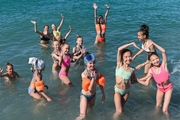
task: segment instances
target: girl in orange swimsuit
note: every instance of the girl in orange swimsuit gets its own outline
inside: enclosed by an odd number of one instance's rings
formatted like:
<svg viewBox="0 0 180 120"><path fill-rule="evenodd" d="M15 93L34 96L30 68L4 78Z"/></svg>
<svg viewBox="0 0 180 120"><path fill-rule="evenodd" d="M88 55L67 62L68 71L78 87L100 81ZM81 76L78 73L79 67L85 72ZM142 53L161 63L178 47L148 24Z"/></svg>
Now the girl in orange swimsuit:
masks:
<svg viewBox="0 0 180 120"><path fill-rule="evenodd" d="M98 6L94 3L93 5L94 11L94 18L95 22L94 20L97 36L96 34L95 44L96 44L100 42L105 42L105 38L106 26L107 18L109 10L110 9L108 5L106 3L105 6L107 8L104 18L103 17L102 15L101 15L97 17L97 10Z"/></svg>
<svg viewBox="0 0 180 120"><path fill-rule="evenodd" d="M157 53L151 53L151 55L149 55L149 59L151 63L152 67L149 69L148 73L145 77L138 79L138 82L142 84L147 86L150 82L152 76L153 77L156 83L157 88L156 99L156 107L161 107L162 105L163 97L164 95L164 101L163 105L162 110L165 114L168 114L168 108L171 98L173 90L173 85L170 81L169 79L170 77L167 65L167 59L166 52L162 47L158 45L153 42L151 44L155 46L155 47L161 51L163 60L161 64L160 61L158 54L157 56Z"/></svg>

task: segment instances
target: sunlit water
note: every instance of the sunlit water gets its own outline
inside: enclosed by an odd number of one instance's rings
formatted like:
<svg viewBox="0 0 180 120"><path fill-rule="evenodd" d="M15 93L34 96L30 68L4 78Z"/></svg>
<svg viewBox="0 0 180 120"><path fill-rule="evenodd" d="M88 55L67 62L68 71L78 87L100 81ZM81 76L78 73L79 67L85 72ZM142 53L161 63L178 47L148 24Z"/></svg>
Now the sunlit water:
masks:
<svg viewBox="0 0 180 120"><path fill-rule="evenodd" d="M0 51L1 59L0 66L5 70L6 63L9 62L13 64L15 71L19 73L23 78L14 80L10 83L6 83L5 80L1 79L0 84L0 120L74 120L79 114L79 97L81 89L81 79L80 75L85 67L83 62L77 67L71 67L69 74L69 76L75 86L70 88L61 84L61 81L51 73L51 67L53 62L50 54L53 50L52 47L44 48L39 45L39 37L33 30L33 26L30 22L31 19L37 21L38 28L39 32L43 30L43 26L47 24L51 26L52 22L58 25L61 19L60 14L65 15L65 20L61 30L64 36L69 29L69 24L74 29L66 41L71 45L71 49L75 45L76 33L82 36L87 50L96 55L97 62L96 66L105 76L107 81L105 89L106 99L104 104L101 103L101 93L98 87L97 92L96 103L92 111L87 114L87 120L111 120L115 111L113 99L113 89L115 82L115 72L117 48L126 43L134 41L141 47L141 43L137 38L137 31L141 24L145 23L149 25L150 29L150 38L154 41L162 46L166 49L168 58L168 64L171 75L171 80L174 85L174 89L171 101L169 107L170 116L165 116L160 109L155 109L155 103L156 87L154 82L147 87L138 84L132 85L130 96L125 106L123 114L118 118L122 120L145 120L176 120L180 119L180 107L179 103L180 95L180 61L179 57L180 55L179 48L180 44L179 40L180 36L180 23L179 10L180 2L177 0L155 0L151 1L129 0L120 0L122 1L112 0L85 1L72 0L68 1L64 0L18 0L10 1L0 0L0 27ZM42 59L46 62L46 68L43 72L43 78L45 82L49 87L45 92L54 100L51 102L35 100L28 95L27 91L32 75L28 62L28 58L33 56ZM107 23L106 42L104 46L97 47L93 45L95 36L93 10L92 5L95 1L98 6L98 15L100 14L104 15L106 9L103 5L106 3L110 6L110 10ZM132 67L144 61L145 61L145 54L141 54L132 64ZM137 76L139 77L143 76L143 69L136 71ZM134 54L138 50L130 47Z"/></svg>

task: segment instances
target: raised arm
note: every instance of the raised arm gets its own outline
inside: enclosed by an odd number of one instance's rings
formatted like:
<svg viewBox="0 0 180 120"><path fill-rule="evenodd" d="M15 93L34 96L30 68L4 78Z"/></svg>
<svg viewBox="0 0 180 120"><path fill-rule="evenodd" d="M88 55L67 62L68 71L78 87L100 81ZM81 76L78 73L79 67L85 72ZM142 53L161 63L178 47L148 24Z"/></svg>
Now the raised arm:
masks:
<svg viewBox="0 0 180 120"><path fill-rule="evenodd" d="M121 51L131 45L132 45L137 48L138 48L135 42L131 42L131 43L126 44L118 48L117 55L117 64L118 68L122 63L121 58Z"/></svg>
<svg viewBox="0 0 180 120"><path fill-rule="evenodd" d="M64 39L65 37L65 41L69 35L72 31L72 29L70 25L69 26L70 30L69 31L65 36Z"/></svg>
<svg viewBox="0 0 180 120"><path fill-rule="evenodd" d="M37 26L36 21L31 21L32 24L34 24L34 32L35 32L41 35L42 37L43 35L43 33L38 31L37 28Z"/></svg>
<svg viewBox="0 0 180 120"><path fill-rule="evenodd" d="M64 16L61 14L62 19L57 29L59 32L60 30L60 29L64 21Z"/></svg>
<svg viewBox="0 0 180 120"><path fill-rule="evenodd" d="M157 44L153 42L152 43L160 52L161 50L162 56L162 60L163 58L162 63L162 64L164 67L164 69L166 65L167 67L167 58L165 49L160 46Z"/></svg>
<svg viewBox="0 0 180 120"><path fill-rule="evenodd" d="M94 12L94 23L96 27L97 19L97 11L98 5L97 7L96 3L93 4Z"/></svg>
<svg viewBox="0 0 180 120"><path fill-rule="evenodd" d="M104 5L107 9L105 13L104 19L106 24L107 21L107 17L109 12L110 7L106 4Z"/></svg>
<svg viewBox="0 0 180 120"><path fill-rule="evenodd" d="M143 53L143 51L145 50L141 49L133 56L132 60L133 60L139 55L142 53Z"/></svg>

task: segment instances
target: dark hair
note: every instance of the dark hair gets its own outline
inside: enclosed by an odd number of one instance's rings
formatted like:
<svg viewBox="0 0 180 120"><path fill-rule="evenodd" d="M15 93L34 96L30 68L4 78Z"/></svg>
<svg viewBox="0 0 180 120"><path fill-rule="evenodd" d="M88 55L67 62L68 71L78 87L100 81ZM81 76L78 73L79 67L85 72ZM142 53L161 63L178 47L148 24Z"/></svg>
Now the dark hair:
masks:
<svg viewBox="0 0 180 120"><path fill-rule="evenodd" d="M121 54L120 52L121 56L121 61L123 61L123 57L124 53L129 52L130 52L131 56L132 54L132 52L128 49L125 49L121 50Z"/></svg>
<svg viewBox="0 0 180 120"><path fill-rule="evenodd" d="M47 25L45 25L44 28L47 26L49 29L49 26Z"/></svg>
<svg viewBox="0 0 180 120"><path fill-rule="evenodd" d="M76 42L78 38L83 38L81 36L77 34L76 37Z"/></svg>
<svg viewBox="0 0 180 120"><path fill-rule="evenodd" d="M149 38L149 26L146 25L146 24L142 24L144 25L141 25L140 30L137 32L142 32L142 35L146 35L146 38Z"/></svg>
<svg viewBox="0 0 180 120"><path fill-rule="evenodd" d="M12 64L8 62L6 65L6 67L7 69L7 66L11 66L13 71L14 69Z"/></svg>
<svg viewBox="0 0 180 120"><path fill-rule="evenodd" d="M150 60L151 56L154 55L158 56L158 57L160 56L156 53L158 52L150 52L152 53L148 54L148 60Z"/></svg>

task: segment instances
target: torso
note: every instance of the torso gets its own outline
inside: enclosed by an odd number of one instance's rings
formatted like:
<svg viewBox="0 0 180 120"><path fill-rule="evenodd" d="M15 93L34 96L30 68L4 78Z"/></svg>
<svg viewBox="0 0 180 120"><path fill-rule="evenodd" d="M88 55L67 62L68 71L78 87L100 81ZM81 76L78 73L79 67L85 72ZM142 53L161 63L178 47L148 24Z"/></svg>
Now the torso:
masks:
<svg viewBox="0 0 180 120"><path fill-rule="evenodd" d="M115 73L116 77L116 87L120 88L121 89L126 89L130 87L130 82L129 82L131 75L133 71L132 68L129 67L129 70L126 71L124 68L124 66L122 66L117 69L116 70L116 75Z"/></svg>

